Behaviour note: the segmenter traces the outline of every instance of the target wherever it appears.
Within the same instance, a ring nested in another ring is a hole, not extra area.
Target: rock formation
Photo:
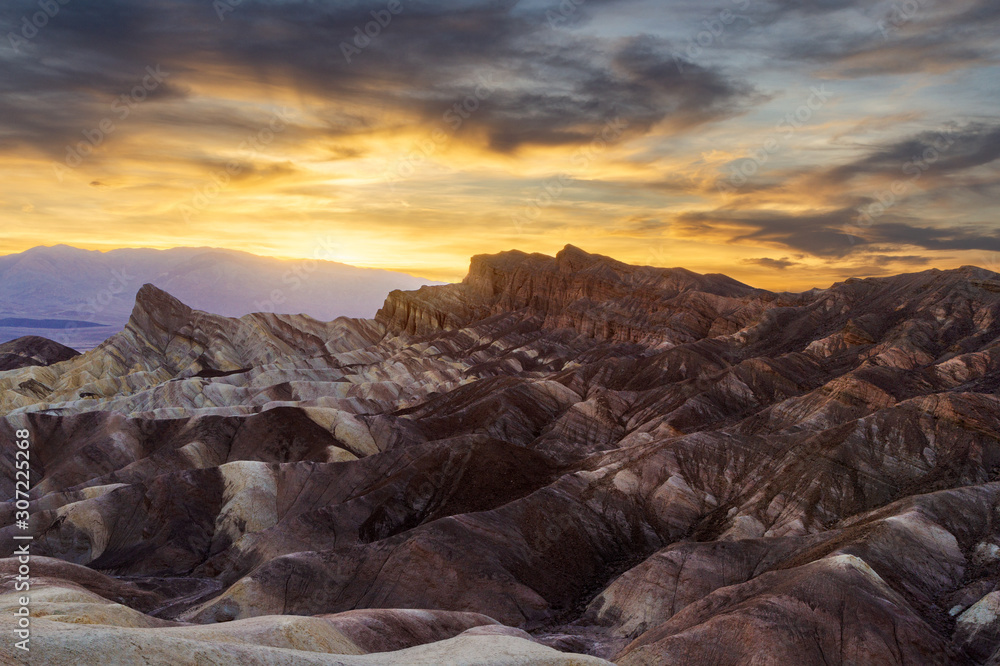
[[[390,294],[375,320],[316,321],[307,317],[259,314],[233,320],[193,310],[151,285],[141,289],[127,329],[81,357],[0,373],[0,440],[9,444],[20,427],[33,433],[32,528],[40,561],[36,625],[52,664],[111,644],[159,655],[183,654],[262,663],[450,663],[490,654],[496,663],[861,664],[1000,663],[1000,276],[972,267],[845,282],[799,294],[763,292],[722,276],[628,265],[569,246],[555,257],[514,252],[475,257],[463,283]],[[4,498],[13,496],[12,448],[2,455]],[[0,505],[2,545],[10,544],[14,506]]]
[[[77,351],[53,341],[37,336],[25,336],[0,345],[0,372],[32,366],[46,366],[73,358],[79,355]]]

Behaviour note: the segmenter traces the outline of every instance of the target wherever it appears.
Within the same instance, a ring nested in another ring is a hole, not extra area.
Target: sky
[[[58,242],[85,248],[215,246],[286,258],[317,257],[444,280],[461,280],[472,255],[514,249],[552,254],[568,243],[632,263],[724,273],[759,287],[794,290],[827,286],[837,280],[974,264],[1000,271],[1000,4],[994,0],[717,0],[162,0],[7,0],[0,7],[0,256]]]

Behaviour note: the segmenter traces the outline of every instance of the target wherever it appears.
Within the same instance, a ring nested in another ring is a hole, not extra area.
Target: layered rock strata
[[[379,652],[388,663],[457,663],[489,652],[505,663],[733,664],[996,663],[1000,660],[1000,320],[1000,276],[972,267],[845,282],[801,294],[767,293],[722,276],[632,266],[568,246],[554,258],[517,252],[475,257],[463,283],[390,294],[374,321],[259,315],[234,320],[194,311],[152,287],[142,289],[127,329],[89,353],[59,363],[0,372],[0,441],[27,427],[33,432],[32,527],[54,591],[38,620],[54,660],[100,643],[133,644],[166,656],[179,646],[258,663],[368,663]],[[3,543],[10,544],[13,505],[1,506]],[[0,463],[12,479],[10,446]]]

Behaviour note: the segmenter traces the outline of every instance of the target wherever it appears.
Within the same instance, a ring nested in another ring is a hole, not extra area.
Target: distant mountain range
[[[234,317],[256,312],[303,314],[325,321],[341,317],[373,317],[389,291],[415,289],[434,281],[390,271],[360,268],[330,261],[293,261],[263,257],[243,252],[213,248],[135,249],[127,248],[105,252],[84,250],[59,244],[0,257],[0,343],[28,335],[41,335],[80,350],[88,350],[125,326],[140,287],[147,282],[174,294],[195,308]]]

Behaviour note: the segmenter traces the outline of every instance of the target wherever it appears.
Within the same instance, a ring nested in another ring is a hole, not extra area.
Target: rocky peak
[[[601,255],[589,253],[568,243],[556,256],[556,264],[561,272],[566,273],[572,273],[580,271],[599,263],[610,263],[619,265],[623,267],[626,265],[608,257]]]
[[[628,265],[603,255],[590,253],[568,244],[555,257],[514,251],[473,257],[467,277],[459,284],[424,288],[414,292],[393,292],[375,318],[393,333],[426,335],[439,330],[459,328],[479,319],[500,314],[509,314],[541,320],[544,328],[572,328],[584,335],[624,342],[635,342],[652,338],[675,339],[677,321],[671,321],[670,300],[682,297],[688,300],[701,298],[708,315],[695,325],[700,336],[711,330],[717,314],[726,309],[733,309],[732,299],[748,297],[756,299],[769,294],[722,275],[701,275],[687,270]]]
[[[189,316],[193,310],[178,299],[152,284],[147,283],[143,285],[137,293],[136,300],[132,315],[137,316],[157,314],[158,316],[171,315]]]
[[[849,281],[799,294],[768,294],[726,278],[676,269],[630,266],[568,246],[554,257],[516,252],[476,257],[463,284],[391,294],[379,316],[400,331],[432,331],[425,339],[387,338],[374,322],[256,314],[233,320],[187,308],[156,288],[143,288],[130,327],[101,348],[59,365],[0,373],[0,442],[30,423],[38,458],[32,523],[38,582],[73,593],[48,609],[82,628],[70,632],[39,622],[38,663],[98,663],[110,640],[127,647],[137,640],[158,664],[176,656],[181,631],[218,662],[274,663],[274,652],[249,654],[239,640],[307,662],[319,643],[341,663],[456,663],[475,659],[454,646],[472,636],[476,654],[502,653],[485,639],[503,635],[612,658],[622,666],[656,663],[804,663],[916,664],[995,663],[1000,652],[1000,483],[1000,296],[989,288],[995,277],[972,268]],[[585,656],[535,653],[508,663],[605,664]],[[7,456],[0,492],[12,498],[16,481]],[[11,649],[0,642],[0,663],[16,663]],[[0,568],[7,577],[21,565],[9,558]],[[417,637],[436,652],[413,652]]]

